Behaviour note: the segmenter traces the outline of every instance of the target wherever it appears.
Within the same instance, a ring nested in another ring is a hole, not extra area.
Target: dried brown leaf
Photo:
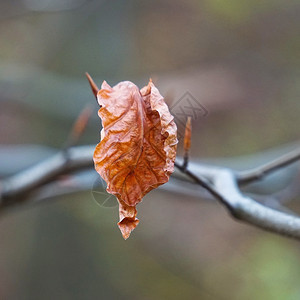
[[[136,217],[136,206],[149,191],[167,182],[170,175],[174,170],[174,163],[176,154],[177,138],[177,129],[169,110],[158,90],[151,81],[140,91],[136,85],[128,81],[121,82],[112,88],[104,81],[100,91],[96,94],[100,106],[99,115],[102,121],[101,141],[97,146],[94,153],[94,161],[96,170],[107,183],[107,191],[116,196],[119,202],[119,214],[120,220],[118,224],[124,238],[128,238],[131,232],[137,225],[139,221]]]

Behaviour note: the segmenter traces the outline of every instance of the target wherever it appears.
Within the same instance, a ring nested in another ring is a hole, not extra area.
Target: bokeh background
[[[24,160],[19,150],[17,159],[0,159],[1,176],[5,176],[45,158],[62,147],[75,119],[88,102],[94,105],[94,114],[79,144],[96,144],[99,140],[100,121],[97,116],[97,108],[84,74],[87,70],[99,85],[105,79],[112,85],[122,80],[131,80],[142,88],[151,76],[171,105],[187,91],[209,111],[208,115],[193,121],[192,158],[242,168],[275,157],[268,149],[282,147],[290,150],[300,137],[299,67],[300,63],[300,8],[298,0],[200,0],[164,0],[160,1],[122,0],[1,0],[0,5],[0,137],[2,158],[13,149],[24,149]],[[95,181],[91,181],[91,190],[66,196],[51,198],[43,204],[12,209],[2,214],[0,220],[0,299],[235,299],[300,300],[300,243],[274,235],[232,220],[217,202],[158,190],[152,191],[138,207],[141,222],[128,241],[123,240],[117,227],[118,212],[116,207],[101,207],[95,202],[91,193]],[[287,206],[299,213],[299,196],[291,199]],[[280,183],[267,185],[267,189],[274,192]]]

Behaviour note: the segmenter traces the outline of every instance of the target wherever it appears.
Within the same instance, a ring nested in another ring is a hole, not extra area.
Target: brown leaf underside
[[[104,81],[97,97],[100,106],[99,115],[102,120],[101,142],[97,146],[94,153],[94,161],[96,170],[107,183],[107,191],[116,196],[119,202],[119,213],[120,221],[118,225],[125,240],[127,238],[140,221],[136,217],[137,212],[136,206],[148,192],[169,180],[169,176],[174,170],[174,163],[176,154],[177,136],[177,129],[169,110],[158,90],[150,80],[149,84],[140,91],[134,83],[127,81],[121,82],[112,88]]]

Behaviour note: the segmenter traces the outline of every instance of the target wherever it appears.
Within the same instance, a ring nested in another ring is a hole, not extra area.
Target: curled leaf
[[[136,85],[128,81],[121,82],[112,88],[104,81],[100,91],[96,94],[100,106],[99,115],[102,121],[101,141],[96,147],[94,154],[94,161],[96,170],[107,183],[107,191],[116,196],[119,202],[119,214],[120,220],[118,224],[124,238],[128,238],[131,232],[137,225],[139,221],[136,217],[136,205],[142,200],[143,196],[155,188],[167,182],[170,175],[174,170],[174,163],[176,154],[177,138],[177,128],[165,102],[158,90],[151,81],[140,91]]]

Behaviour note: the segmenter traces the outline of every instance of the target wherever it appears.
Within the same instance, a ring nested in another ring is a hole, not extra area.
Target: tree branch
[[[237,184],[237,179],[233,172],[230,169],[209,167],[209,170],[201,169],[198,176],[192,172],[186,173],[189,177],[192,174],[191,178],[194,179],[199,176],[207,176],[212,182],[211,190],[212,187],[213,192],[219,195],[214,195],[221,203],[225,205],[233,217],[239,220],[269,231],[295,238],[300,240],[300,217],[290,215],[286,213],[274,210],[261,204],[246,196],[242,195]]]
[[[261,179],[270,173],[287,166],[299,160],[300,160],[300,146],[299,148],[286,154],[279,157],[274,160],[256,168],[249,170],[240,172],[235,176],[237,176],[237,180],[239,184],[246,184]]]
[[[77,146],[61,152],[29,168],[3,180],[0,183],[0,206],[8,206],[23,201],[28,195],[31,192],[43,185],[51,182],[58,178],[59,176],[87,168],[91,168],[93,165],[92,157],[93,153],[93,146]]]
[[[172,177],[182,182],[187,181],[195,183],[203,187],[221,203],[223,204],[234,218],[252,225],[280,234],[295,238],[300,240],[300,218],[283,212],[277,211],[259,203],[241,193],[238,184],[243,184],[257,180],[300,159],[300,149],[297,149],[270,162],[254,169],[240,172],[236,172],[227,168],[201,164],[190,162],[187,169],[182,166],[182,162],[179,157],[176,161],[176,169]],[[0,181],[0,201],[1,208],[7,207],[27,200],[32,192],[51,183],[52,184],[62,176],[60,175],[70,174],[93,166],[92,156],[94,150],[94,146],[78,146],[69,149],[65,152],[59,153],[27,169]]]

